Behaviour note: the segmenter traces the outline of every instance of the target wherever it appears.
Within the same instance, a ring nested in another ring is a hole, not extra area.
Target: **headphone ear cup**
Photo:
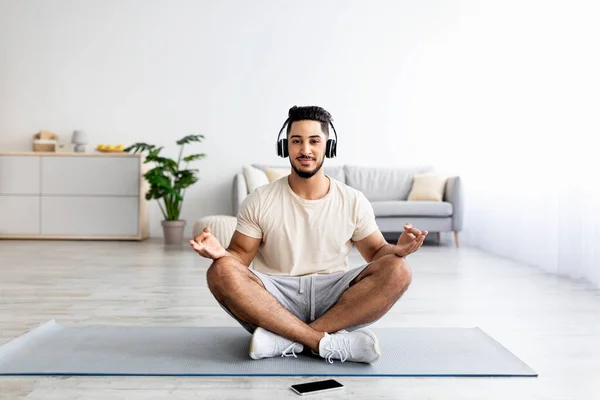
[[[284,158],[288,157],[288,140],[286,139],[282,139],[278,141],[277,146],[277,152],[278,156]]]
[[[332,139],[328,139],[326,145],[326,157],[328,158],[332,158],[336,156],[336,141]]]

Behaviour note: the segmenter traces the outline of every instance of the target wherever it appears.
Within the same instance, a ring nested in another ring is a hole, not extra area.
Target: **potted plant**
[[[160,151],[164,148],[144,143],[136,143],[128,147],[123,151],[137,153],[147,153],[144,163],[154,163],[155,167],[145,172],[144,177],[150,186],[145,196],[147,200],[156,199],[164,218],[162,222],[165,244],[182,244],[186,221],[180,219],[180,215],[186,188],[198,181],[198,169],[188,169],[188,163],[203,159],[206,155],[202,153],[183,156],[184,146],[189,143],[200,142],[204,139],[204,135],[187,135],[176,142],[180,147],[177,161],[160,155]]]

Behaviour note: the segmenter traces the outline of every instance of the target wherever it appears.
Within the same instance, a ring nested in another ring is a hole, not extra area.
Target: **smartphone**
[[[301,395],[305,395],[324,392],[336,390],[341,390],[343,387],[343,385],[335,380],[331,379],[328,380],[318,381],[301,384],[292,385],[291,387],[297,394]]]

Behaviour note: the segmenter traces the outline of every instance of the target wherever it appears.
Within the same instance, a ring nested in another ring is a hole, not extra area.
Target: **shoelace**
[[[277,338],[276,342],[274,345],[274,352],[277,353],[281,352],[281,357],[288,357],[292,356],[296,358],[298,357],[295,353],[294,349],[296,345],[296,343],[295,342],[290,345],[289,344],[286,348],[286,340],[282,340],[281,338]],[[291,355],[290,353],[291,350]]]
[[[332,338],[329,344],[325,348],[326,352],[326,359],[329,363],[333,364],[333,358],[340,359],[341,362],[345,362],[351,354],[350,347],[350,338],[341,338],[336,340]]]

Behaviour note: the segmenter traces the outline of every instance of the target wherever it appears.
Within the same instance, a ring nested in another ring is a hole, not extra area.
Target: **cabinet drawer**
[[[40,194],[40,162],[39,157],[19,156],[0,156],[0,194],[14,194],[18,195],[33,194]]]
[[[0,234],[5,235],[34,234],[39,234],[40,230],[39,222],[40,210],[40,198],[37,196],[22,196],[0,195]]]
[[[139,197],[74,197],[45,196],[40,198],[42,214],[41,221],[41,234],[46,235],[91,236],[133,236],[138,235],[139,219]]]
[[[136,196],[139,192],[140,168],[140,157],[87,157],[83,156],[71,157],[50,156],[42,158],[41,172],[42,178],[42,195],[94,195],[117,196]]]

